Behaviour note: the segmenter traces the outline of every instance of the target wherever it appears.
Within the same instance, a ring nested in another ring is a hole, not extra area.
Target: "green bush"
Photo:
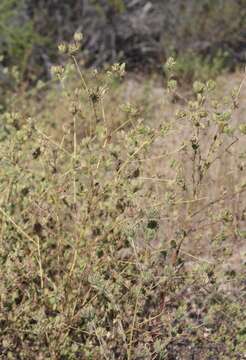
[[[216,77],[224,72],[228,71],[230,67],[230,62],[228,53],[220,51],[216,54],[217,55],[204,57],[193,52],[188,52],[181,54],[177,56],[176,67],[176,74],[179,80],[184,85],[191,85],[192,81],[199,80],[205,81],[207,79],[216,79]]]
[[[39,44],[41,40],[34,30],[32,22],[27,17],[25,13],[25,5],[24,1],[14,0],[3,0],[0,4],[0,53],[5,56],[5,61],[8,66],[18,65],[19,71],[23,76],[27,69],[30,58],[33,54],[33,50],[34,46]]]

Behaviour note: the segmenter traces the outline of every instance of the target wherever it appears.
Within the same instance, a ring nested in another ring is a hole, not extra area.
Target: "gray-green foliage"
[[[186,99],[181,109],[167,118],[159,110],[160,126],[148,124],[129,103],[123,109],[127,118],[115,128],[104,106],[111,84],[125,74],[125,64],[116,64],[106,73],[83,71],[74,54],[82,35],[78,32],[70,44],[58,46],[63,55],[68,55],[68,63],[63,66],[53,66],[52,73],[61,81],[59,97],[67,104],[67,119],[61,120],[62,109],[57,117],[47,99],[41,104],[48,109],[47,118],[27,117],[28,102],[24,104],[24,113],[17,103],[0,117],[0,121],[4,126],[4,135],[0,142],[0,349],[3,359],[71,359],[115,360],[166,359],[242,359],[244,354],[245,327],[242,321],[244,305],[243,267],[235,268],[228,265],[228,252],[242,240],[245,220],[245,180],[241,173],[245,169],[244,134],[244,123],[240,123],[240,133],[232,116],[240,104],[240,93],[243,83],[226,99],[216,99],[214,81],[195,81],[193,94]],[[165,66],[168,78],[168,89],[172,97],[177,96],[174,59],[170,59]],[[208,247],[211,258],[207,261],[200,253],[198,246]],[[116,119],[119,112],[112,93],[110,103]],[[75,67],[78,75],[75,89],[70,87]],[[158,156],[154,155],[157,143],[161,144]],[[221,166],[217,175],[215,169],[219,161]],[[173,143],[172,133],[178,143]],[[158,167],[151,168],[155,161]],[[227,265],[225,272],[222,265]]]

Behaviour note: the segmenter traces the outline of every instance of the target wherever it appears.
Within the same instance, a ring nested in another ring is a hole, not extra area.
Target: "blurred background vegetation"
[[[62,40],[69,40],[76,30],[82,31],[85,35],[84,51],[83,55],[87,65],[100,66],[108,62],[126,61],[129,69],[159,69],[167,57],[175,54],[179,59],[179,72],[187,81],[200,71],[200,67],[204,65],[206,70],[215,75],[224,67],[231,69],[245,61],[246,41],[246,0],[192,0],[184,2],[180,0],[158,0],[152,1],[140,0],[0,0],[0,52],[3,56],[0,79],[7,81],[3,71],[4,66],[18,66],[22,78],[31,82],[38,78],[48,77],[50,65],[56,61],[57,51],[57,43]]]

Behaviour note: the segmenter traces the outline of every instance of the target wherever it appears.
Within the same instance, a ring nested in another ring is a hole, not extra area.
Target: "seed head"
[[[80,45],[77,43],[71,43],[70,45],[69,43],[68,49],[68,53],[71,55],[73,55],[79,51]]]
[[[74,37],[74,41],[80,43],[83,39],[83,34],[80,32],[75,32]]]
[[[65,54],[67,51],[67,44],[63,42],[64,43],[60,43],[58,46],[58,49],[61,54]]]
[[[63,75],[64,71],[64,67],[63,67],[59,65],[55,65],[51,67],[51,74],[59,78],[60,77]]]

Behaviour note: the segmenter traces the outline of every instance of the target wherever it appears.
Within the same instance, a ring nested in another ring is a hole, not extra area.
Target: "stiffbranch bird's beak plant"
[[[77,55],[84,37],[78,31],[70,43],[61,43],[58,48],[62,56],[62,65],[52,66],[56,97],[66,104],[64,113],[54,119],[54,108],[49,105],[49,96],[45,98],[48,114],[42,118],[28,115],[13,103],[8,112],[1,114],[0,129],[0,295],[1,350],[6,358],[30,358],[30,353],[41,359],[167,359],[178,356],[188,360],[190,350],[200,358],[216,358],[218,350],[226,358],[239,358],[243,354],[242,299],[236,292],[225,294],[222,285],[231,281],[235,289],[242,289],[242,272],[227,272],[222,276],[220,266],[227,262],[233,249],[231,239],[238,243],[242,240],[246,185],[245,178],[245,123],[238,123],[234,115],[240,105],[240,94],[243,84],[224,99],[217,98],[215,81],[195,82],[191,94],[185,98],[180,92],[175,72],[175,59],[169,59],[165,66],[167,89],[164,93],[165,101],[176,101],[173,114],[166,118],[163,108],[158,114],[158,122],[146,120],[142,109],[129,103],[123,104],[114,103],[111,89],[121,85],[126,71],[126,64],[115,64],[104,70],[84,69]],[[205,246],[207,250],[207,258],[199,255]],[[108,109],[113,107],[113,116],[109,117]]]

